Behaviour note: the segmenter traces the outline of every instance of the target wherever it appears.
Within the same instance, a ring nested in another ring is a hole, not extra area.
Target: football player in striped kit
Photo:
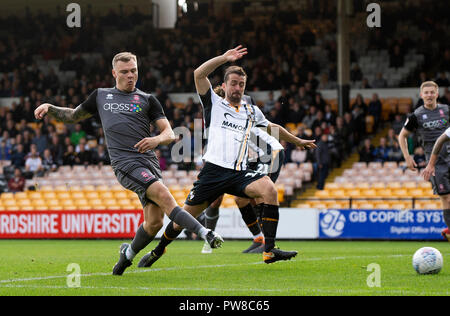
[[[249,104],[242,99],[245,90],[247,75],[241,67],[233,66],[227,68],[222,86],[225,92],[225,98],[221,98],[214,92],[208,77],[216,69],[226,63],[238,60],[247,54],[247,49],[240,45],[221,55],[208,60],[194,71],[195,86],[203,107],[207,142],[206,151],[203,157],[205,163],[184,205],[185,210],[196,217],[206,208],[219,197],[225,193],[245,198],[254,198],[257,202],[262,211],[262,227],[265,240],[263,259],[264,263],[272,263],[281,260],[288,260],[297,255],[297,251],[283,251],[275,246],[275,242],[279,216],[278,194],[274,184],[269,177],[261,173],[247,169],[248,144],[252,128],[257,127],[267,128],[270,134],[273,129],[278,129],[280,139],[292,143],[301,148],[316,148],[314,141],[301,139],[291,134],[279,125],[269,122],[257,106]],[[152,251],[143,257],[138,266],[143,267],[149,267],[164,254],[165,247],[181,233],[181,227],[171,222],[167,226],[159,245]]]

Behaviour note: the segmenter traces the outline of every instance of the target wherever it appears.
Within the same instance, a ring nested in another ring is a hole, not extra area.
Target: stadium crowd
[[[396,129],[376,148],[367,147],[366,137],[383,124],[381,117],[381,103],[376,93],[368,105],[360,95],[343,116],[338,116],[322,97],[320,90],[336,88],[336,42],[323,34],[317,34],[308,28],[303,28],[301,34],[290,32],[291,27],[303,23],[304,15],[291,10],[277,12],[276,23],[245,17],[226,27],[225,15],[188,15],[181,17],[173,31],[157,31],[151,27],[151,19],[136,8],[120,7],[103,16],[94,15],[89,8],[83,15],[83,29],[81,33],[65,27],[66,14],[60,7],[54,16],[45,13],[33,14],[27,12],[25,16],[0,18],[0,28],[9,25],[21,25],[8,34],[0,34],[0,97],[17,97],[20,101],[11,103],[9,107],[0,107],[0,160],[10,160],[12,165],[5,173],[16,183],[22,172],[27,178],[54,170],[63,165],[109,164],[109,159],[103,133],[97,117],[72,125],[57,126],[46,117],[42,123],[35,120],[33,110],[41,103],[48,102],[65,107],[75,108],[96,88],[113,86],[110,61],[114,52],[130,50],[137,54],[140,73],[137,87],[146,92],[153,92],[163,106],[172,127],[183,126],[192,128],[194,119],[203,117],[202,107],[191,98],[184,107],[178,107],[169,96],[170,92],[194,92],[193,71],[206,57],[222,52],[237,43],[244,42],[248,48],[249,54],[241,64],[248,73],[247,91],[271,91],[261,107],[269,120],[280,125],[295,124],[294,134],[306,139],[315,139],[319,146],[316,151],[301,151],[285,143],[286,162],[313,162],[317,168],[325,168],[320,174],[318,187],[321,188],[329,168],[339,167],[343,159],[364,142],[364,147],[359,149],[362,161],[398,161],[402,160],[395,137]],[[401,22],[421,20],[423,31],[418,42],[406,37],[383,42],[384,32],[398,29],[393,19],[380,30],[372,32],[369,47],[390,50],[390,64],[401,65],[403,56],[413,46],[422,48],[426,56],[423,70],[431,60],[440,60],[438,83],[443,86],[450,84],[445,72],[450,71],[450,48],[443,43],[431,50],[426,43],[440,27],[437,20],[407,15]],[[324,33],[335,32],[333,9],[327,10],[320,6],[309,12],[318,19],[316,23],[330,22]],[[105,31],[132,29],[132,34],[114,45],[106,43]],[[157,151],[163,171],[172,163],[171,154],[172,145],[159,147]],[[365,80],[357,63],[358,55],[352,50],[352,61],[355,65],[351,72],[352,81]],[[319,62],[307,48],[318,46],[326,53],[327,63]],[[38,66],[36,58],[46,61],[59,61],[45,73]],[[386,87],[386,81],[380,76],[365,87]],[[192,157],[193,163],[179,163],[179,169],[197,169],[196,157]],[[421,80],[437,77],[437,70],[432,71],[415,76]],[[366,130],[367,115],[373,116],[375,125],[372,131]],[[70,80],[61,80],[61,73],[73,71],[76,75]],[[221,74],[219,70],[211,80],[212,85],[221,83]],[[274,90],[281,90],[281,96],[274,98]],[[85,57],[86,52],[100,57]],[[432,13],[427,10],[423,10],[426,17]],[[449,100],[448,89],[443,98]],[[400,116],[397,120],[401,123],[405,118]],[[399,13],[388,13],[396,17]]]

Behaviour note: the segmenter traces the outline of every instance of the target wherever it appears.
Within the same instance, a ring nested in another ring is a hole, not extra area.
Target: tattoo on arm
[[[88,118],[93,115],[88,112],[84,110],[81,106],[76,107],[75,109],[59,107],[53,105],[48,107],[48,114],[57,120],[66,123],[75,123],[84,119]]]
[[[445,142],[446,142],[450,139],[444,134],[440,136],[433,147],[432,151],[432,155],[439,155],[440,152]]]

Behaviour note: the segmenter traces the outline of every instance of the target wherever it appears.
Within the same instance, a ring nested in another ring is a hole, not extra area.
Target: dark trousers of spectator
[[[322,190],[324,189],[325,181],[328,175],[329,169],[329,165],[327,164],[321,164],[323,165],[318,165],[318,178],[317,189]]]

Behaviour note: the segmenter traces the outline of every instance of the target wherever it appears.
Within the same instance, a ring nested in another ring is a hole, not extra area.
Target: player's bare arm
[[[133,146],[138,149],[138,151],[142,153],[155,148],[159,145],[167,145],[175,140],[175,135],[170,125],[170,124],[166,118],[161,118],[155,122],[156,125],[161,134],[153,137],[148,137],[143,139],[137,143]]]
[[[417,171],[417,165],[414,160],[412,156],[409,153],[407,141],[407,139],[410,134],[410,133],[407,129],[403,127],[398,137],[400,149],[401,149],[403,156],[407,165],[407,168],[413,171]]]
[[[36,119],[43,119],[44,116],[48,114],[50,116],[54,118],[58,121],[65,123],[75,123],[82,120],[86,119],[92,116],[92,114],[83,109],[84,108],[80,105],[74,109],[70,108],[60,107],[47,103],[44,103],[37,107],[34,112]]]
[[[197,68],[194,72],[194,78],[196,89],[199,95],[204,95],[209,90],[211,85],[207,77],[216,69],[220,66],[228,62],[233,62],[243,57],[247,53],[247,49],[242,47],[242,45],[240,45],[235,48],[229,50],[222,55],[213,58],[207,61]]]
[[[316,143],[315,145],[315,140],[307,140],[299,138],[287,131],[286,129],[279,125],[271,122],[269,122],[268,129],[268,133],[272,135],[273,136],[275,130],[278,130],[278,133],[279,139],[293,144],[301,148],[317,148]]]
[[[433,147],[430,159],[425,169],[423,170],[422,175],[427,182],[430,178],[430,177],[435,175],[435,166],[440,152],[441,152],[442,148],[446,142],[450,140],[450,138],[444,133],[437,139]]]

